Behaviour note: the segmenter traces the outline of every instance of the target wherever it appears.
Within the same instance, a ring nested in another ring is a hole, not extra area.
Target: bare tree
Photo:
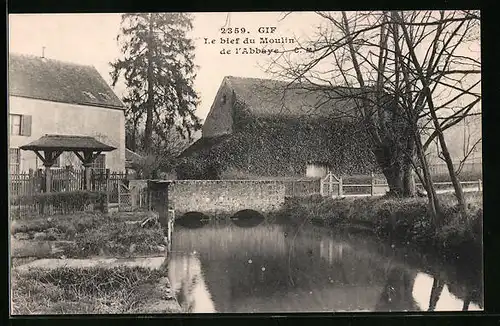
[[[310,40],[298,43],[305,54],[298,54],[287,51],[272,61],[268,70],[278,76],[292,81],[314,91],[344,86],[353,91],[344,95],[358,98],[354,110],[363,123],[372,141],[372,149],[377,162],[388,181],[391,193],[400,196],[412,196],[414,192],[413,174],[416,174],[426,189],[432,211],[438,216],[439,205],[434,189],[425,153],[434,140],[438,138],[442,153],[448,152],[443,132],[461,121],[466,117],[478,113],[477,107],[480,102],[480,59],[473,56],[468,48],[478,43],[479,32],[479,13],[472,11],[414,11],[410,12],[359,12],[347,13],[317,12],[324,19],[317,32]],[[464,208],[463,194],[453,169],[448,169],[460,204]],[[447,153],[447,160],[452,161]]]

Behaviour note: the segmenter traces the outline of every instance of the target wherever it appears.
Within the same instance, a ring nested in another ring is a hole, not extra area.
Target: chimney
[[[44,59],[45,59],[45,46],[43,46],[42,49],[42,53],[41,58]]]

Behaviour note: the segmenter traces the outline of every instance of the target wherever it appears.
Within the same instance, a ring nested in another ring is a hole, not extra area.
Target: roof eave
[[[98,148],[80,147],[56,146],[30,145],[29,145],[30,144],[18,147],[22,150],[29,150],[33,151],[37,150],[50,151],[87,151],[91,150],[93,151],[108,152],[118,149],[115,147]]]
[[[18,94],[9,93],[9,96],[31,99],[46,101],[51,102],[69,104],[87,106],[106,108],[111,109],[120,110],[124,111],[126,109],[125,105],[117,106],[119,105],[103,104],[92,103],[80,102],[73,102],[57,100],[49,99],[41,97],[30,96]]]

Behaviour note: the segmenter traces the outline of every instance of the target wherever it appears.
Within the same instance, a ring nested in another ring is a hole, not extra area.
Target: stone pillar
[[[170,250],[171,246],[173,227],[173,214],[169,214],[169,203],[168,194],[169,182],[155,181],[148,181],[148,191],[151,195],[151,204],[152,210],[158,213],[159,220],[165,239],[165,243],[167,247],[167,251]]]

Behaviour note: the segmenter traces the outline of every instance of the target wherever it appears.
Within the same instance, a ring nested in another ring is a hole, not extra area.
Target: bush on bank
[[[444,224],[437,230],[431,222],[426,198],[413,198],[399,199],[383,197],[348,198],[338,199],[324,198],[320,196],[315,196],[304,198],[295,198],[288,200],[282,209],[277,215],[278,219],[286,219],[300,224],[306,220],[313,221],[318,221],[327,226],[337,228],[345,226],[362,226],[369,229],[377,236],[393,243],[397,242],[437,251],[446,256],[457,255],[458,251],[466,255],[476,255],[482,249],[482,193],[467,193],[468,211],[467,219],[463,221],[459,216],[456,201],[453,194],[446,194],[439,197],[443,208],[444,218]]]
[[[11,234],[15,239],[57,241],[72,241],[76,244],[73,249],[64,251],[64,255],[68,257],[81,258],[103,254],[122,256],[133,254],[141,254],[158,253],[159,247],[164,244],[163,233],[159,224],[144,228],[136,223],[127,223],[130,219],[121,212],[110,216],[98,213],[83,212],[67,215],[58,215],[47,218],[41,218],[29,220],[16,220],[11,223]],[[135,222],[141,221],[145,216],[151,216],[151,213],[145,212],[141,213],[135,213]]]

